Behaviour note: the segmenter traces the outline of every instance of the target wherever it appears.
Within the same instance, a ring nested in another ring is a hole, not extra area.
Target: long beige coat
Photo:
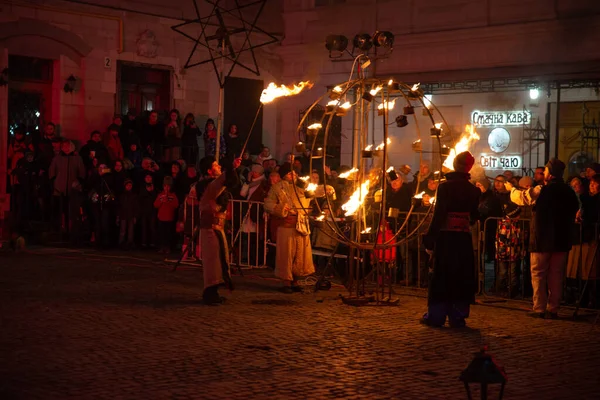
[[[312,253],[310,239],[310,235],[303,235],[297,232],[296,228],[283,225],[278,228],[276,241],[277,245],[275,272],[275,276],[283,280],[291,281],[298,277],[306,276],[314,273],[315,271],[312,259]],[[301,215],[306,216],[309,208],[310,199],[306,198],[303,191],[288,181],[283,180],[272,186],[265,200],[264,205],[265,211],[272,215],[283,218],[288,217],[289,211],[285,210],[286,206]]]
[[[202,259],[204,288],[225,283],[224,274],[227,274],[226,278],[230,281],[229,251],[224,231],[221,229],[200,229],[200,240],[202,252]],[[216,200],[225,189],[225,174],[222,174],[208,185],[200,201],[199,205],[201,214],[206,213],[213,214],[226,212],[217,204]]]

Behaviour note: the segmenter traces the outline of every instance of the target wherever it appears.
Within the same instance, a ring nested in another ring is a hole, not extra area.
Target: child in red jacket
[[[158,210],[157,220],[158,218],[158,229],[160,240],[160,248],[159,253],[168,254],[171,252],[172,240],[175,229],[175,224],[179,203],[176,194],[172,192],[173,179],[168,176],[163,179],[163,191],[157,197],[154,203],[154,207]]]

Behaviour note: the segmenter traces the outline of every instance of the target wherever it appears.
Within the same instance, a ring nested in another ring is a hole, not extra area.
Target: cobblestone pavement
[[[229,296],[226,306],[211,307],[199,303],[201,280],[199,271],[188,267],[175,273],[158,263],[106,254],[83,254],[46,249],[22,254],[0,253],[0,399],[118,399],[246,399],[329,398],[352,399],[463,399],[467,397],[458,376],[477,350],[486,344],[509,375],[504,399],[599,399],[600,325],[563,319],[554,321],[533,319],[522,311],[479,305],[473,307],[467,330],[433,329],[417,323],[425,308],[425,298],[402,295],[398,307],[349,307],[336,300],[341,291],[286,295],[276,291],[276,282],[251,276],[235,277],[238,289]]]

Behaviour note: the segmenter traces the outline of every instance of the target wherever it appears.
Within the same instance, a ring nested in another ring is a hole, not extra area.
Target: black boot
[[[224,298],[219,296],[218,289],[218,285],[214,285],[209,287],[204,290],[203,295],[203,301],[205,305],[218,305],[224,302]]]

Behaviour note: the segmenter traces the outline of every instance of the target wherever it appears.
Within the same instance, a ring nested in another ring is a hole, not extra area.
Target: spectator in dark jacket
[[[118,200],[119,206],[117,221],[120,227],[119,241],[119,245],[128,248],[128,249],[132,247],[134,243],[134,229],[139,213],[138,195],[133,192],[133,181],[127,178],[124,182],[124,192],[120,195]]]
[[[572,246],[572,233],[579,204],[576,194],[563,180],[565,164],[561,161],[553,157],[545,166],[544,177],[546,184],[540,190],[535,188],[525,191],[520,191],[507,184],[513,202],[519,205],[525,205],[534,204],[532,222],[530,228],[531,275],[534,293],[533,298],[533,306],[534,316],[556,318],[561,299],[563,284],[563,277],[568,254]]]
[[[139,149],[139,145],[135,143],[131,143],[126,154],[127,159],[133,164],[134,168],[139,169],[141,168],[142,160],[143,159],[141,150]]]
[[[109,155],[108,150],[102,141],[101,133],[96,130],[91,133],[90,138],[86,145],[81,148],[80,153],[82,160],[84,164],[88,170],[94,168],[93,164],[93,160],[96,159],[98,160],[98,165],[108,163],[109,161]]]
[[[154,203],[154,206],[157,210],[158,227],[161,238],[161,247],[160,252],[164,254],[168,254],[171,252],[172,240],[175,229],[176,213],[179,206],[179,202],[176,195],[172,190],[173,185],[173,181],[172,177],[168,176],[164,178],[163,185],[163,191],[159,194]]]
[[[194,166],[198,161],[198,138],[201,137],[201,132],[197,125],[196,125],[194,116],[192,113],[188,113],[185,117],[183,123],[183,130],[181,139],[182,149],[182,157],[185,161],[187,165],[193,164]]]
[[[151,174],[147,174],[144,179],[139,196],[140,220],[141,244],[143,248],[150,247],[154,247],[156,244],[156,210],[154,207],[154,201],[156,200],[157,194],[153,181],[153,177]]]
[[[84,179],[86,175],[85,167],[80,156],[74,152],[75,145],[69,141],[64,141],[61,145],[61,151],[57,156],[53,158],[49,171],[49,177],[53,182],[53,196],[55,224],[57,228],[62,224],[63,228],[68,229],[68,209],[69,196],[73,188],[74,183],[78,182],[78,179]],[[64,217],[64,221],[60,219]]]

